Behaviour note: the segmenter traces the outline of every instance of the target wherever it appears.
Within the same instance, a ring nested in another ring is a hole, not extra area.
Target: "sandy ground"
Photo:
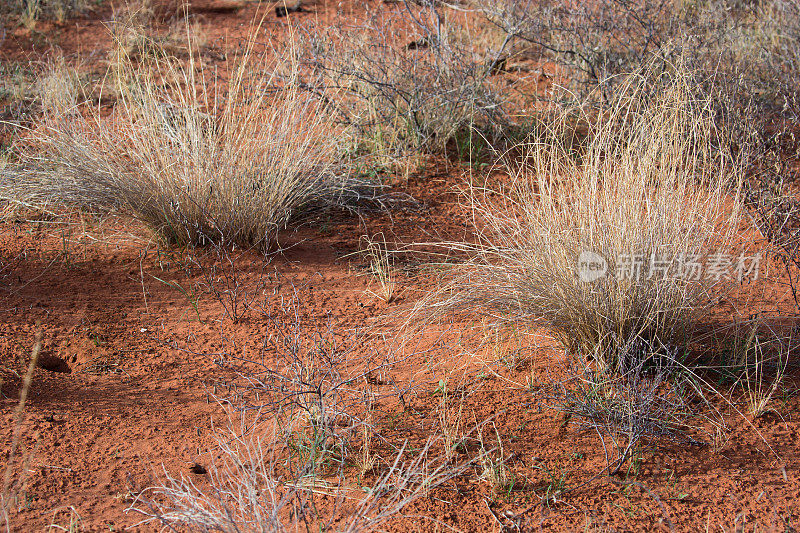
[[[14,418],[26,362],[38,330],[43,333],[42,366],[36,370],[19,433],[23,467],[14,473],[23,485],[10,517],[12,531],[36,531],[75,522],[79,531],[118,531],[142,521],[143,515],[128,510],[135,494],[159,477],[162,470],[203,480],[191,467],[208,463],[213,449],[212,421],[224,420],[224,410],[210,397],[215,384],[230,377],[230,370],[218,364],[218,354],[237,338],[240,346],[255,345],[270,332],[270,323],[254,311],[237,325],[221,319],[222,304],[204,293],[195,301],[180,290],[201,280],[184,272],[181,251],[158,248],[145,228],[124,218],[70,215],[64,220],[10,220],[0,223],[0,256],[3,276],[0,288],[0,356],[6,368],[0,399],[0,456],[7,462],[15,432]],[[425,439],[439,424],[442,398],[435,392],[440,379],[449,374],[458,385],[448,412],[461,411],[468,422],[490,421],[502,441],[507,465],[515,481],[498,493],[473,468],[412,505],[386,528],[398,531],[633,530],[788,531],[800,524],[797,398],[793,364],[776,401],[776,411],[755,419],[737,414],[721,397],[716,406],[724,415],[729,427],[701,447],[667,441],[655,443],[626,475],[589,481],[604,466],[602,448],[595,432],[564,424],[561,415],[543,407],[528,382],[546,384],[548,373],[560,365],[560,352],[542,336],[539,347],[512,365],[483,353],[461,354],[458,346],[417,355],[393,371],[398,382],[416,383],[404,402],[386,400],[377,411],[377,425],[386,439]],[[412,257],[397,263],[398,295],[388,304],[369,292],[377,290],[357,252],[362,235],[383,232],[394,242],[427,241],[469,235],[466,215],[453,191],[463,179],[462,168],[436,160],[393,190],[410,193],[419,203],[391,211],[356,215],[328,211],[281,236],[287,249],[267,262],[253,253],[235,259],[243,280],[265,293],[264,308],[275,308],[278,294],[289,296],[296,291],[303,319],[311,327],[323,327],[329,320],[343,328],[362,326],[413,305],[434,284],[435,275]],[[60,25],[41,23],[35,32],[17,30],[1,45],[0,58],[17,61],[33,60],[55,45],[88,59],[102,55],[111,43],[103,26],[110,10],[104,9]],[[207,25],[212,38],[245,30],[256,8],[228,9],[219,2],[195,2],[193,9]],[[301,17],[313,17],[338,9],[335,5],[317,4]],[[697,419],[698,434],[709,435],[711,425]],[[544,504],[543,493],[570,488]],[[776,299],[786,298],[784,289],[775,286]],[[151,523],[135,530],[157,530]],[[467,322],[452,327],[469,330]]]

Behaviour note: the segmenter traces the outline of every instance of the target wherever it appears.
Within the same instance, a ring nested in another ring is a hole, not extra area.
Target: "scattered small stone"
[[[201,465],[200,464],[195,462],[192,465],[189,469],[191,473],[195,474],[200,475],[206,474],[207,472],[206,468]]]

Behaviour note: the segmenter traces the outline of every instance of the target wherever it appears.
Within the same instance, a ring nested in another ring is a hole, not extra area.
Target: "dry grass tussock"
[[[431,316],[475,311],[498,322],[547,327],[571,354],[594,357],[600,367],[615,366],[618,355],[640,341],[651,347],[682,345],[692,329],[693,322],[725,289],[730,280],[689,276],[691,263],[708,261],[715,253],[734,253],[730,246],[741,213],[737,190],[730,188],[741,180],[739,165],[720,148],[708,101],[691,100],[692,88],[681,74],[661,76],[634,75],[619,90],[607,113],[593,119],[586,145],[575,150],[576,143],[568,142],[571,120],[565,116],[522,148],[525,155],[512,169],[512,183],[501,191],[472,186],[468,196],[478,234],[475,243],[446,243],[467,253],[470,259],[450,272],[453,277],[440,291],[420,304],[419,312]],[[578,262],[590,251],[608,264],[606,274],[590,282],[581,278]],[[669,260],[669,269],[650,260]]]
[[[7,0],[0,8],[0,14],[7,18],[8,23],[16,22],[25,27],[31,29],[35,28],[37,22],[43,19],[54,20],[60,23],[64,22],[67,18],[91,9],[92,5],[88,0]],[[5,24],[0,22],[0,32]]]
[[[319,205],[346,204],[365,191],[364,184],[350,181],[348,160],[344,151],[347,132],[331,122],[328,108],[297,89],[296,79],[271,75],[284,58],[273,61],[247,47],[230,64],[225,76],[205,66],[193,55],[184,63],[166,54],[154,54],[138,64],[123,56],[111,77],[118,100],[110,113],[95,105],[60,105],[65,99],[51,99],[59,104],[46,108],[40,125],[25,132],[16,164],[6,166],[0,175],[0,197],[39,208],[51,204],[120,210],[131,214],[155,230],[167,243],[200,244],[210,241],[265,247],[296,212]]]

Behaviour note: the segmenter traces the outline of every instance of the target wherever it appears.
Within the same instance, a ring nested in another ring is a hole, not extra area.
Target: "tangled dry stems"
[[[374,530],[398,514],[410,503],[465,472],[473,461],[454,463],[434,451],[439,438],[436,434],[414,450],[407,440],[394,446],[376,432],[371,422],[375,403],[407,393],[403,385],[392,383],[389,373],[403,358],[390,343],[356,332],[346,332],[329,321],[323,328],[310,328],[304,323],[302,310],[295,295],[265,317],[271,326],[258,353],[233,349],[217,355],[222,366],[235,371],[237,378],[221,385],[225,392],[216,398],[224,407],[228,420],[227,429],[216,430],[207,486],[184,476],[176,477],[164,470],[154,485],[140,493],[130,509],[146,515],[144,522],[156,521],[167,527],[184,527],[194,531],[291,531],[301,528],[346,532]],[[372,438],[389,445],[390,455],[382,451],[357,449],[368,445]],[[358,484],[348,481],[354,468],[361,469]]]
[[[506,43],[500,43],[496,50],[484,50],[475,46],[462,26],[449,20],[453,14],[434,2],[404,3],[398,11],[376,13],[355,28],[340,22],[324,27],[304,27],[297,60],[303,65],[307,89],[329,101],[334,101],[344,121],[359,129],[361,148],[386,155],[402,154],[409,150],[442,150],[458,135],[473,128],[498,135],[508,120],[503,104],[504,97],[489,82],[493,62],[502,52]]]
[[[569,378],[555,383],[549,397],[553,408],[565,414],[564,424],[571,422],[581,427],[595,430],[602,443],[609,475],[615,475],[644,445],[646,439],[668,439],[684,443],[696,443],[684,433],[692,411],[687,400],[693,396],[693,388],[682,375],[677,350],[649,346],[645,341],[636,341],[627,347],[626,351],[618,356],[618,368],[597,371],[573,358],[567,362]]]
[[[310,528],[320,531],[356,532],[376,530],[396,516],[407,506],[463,472],[467,465],[451,466],[441,461],[432,453],[430,440],[420,451],[412,453],[404,445],[373,483],[365,487],[350,486],[341,478],[327,482],[318,479],[310,482],[305,476],[315,476],[315,465],[295,465],[295,475],[284,473],[284,463],[271,454],[269,445],[255,436],[235,432],[217,433],[217,445],[222,459],[209,467],[209,488],[202,487],[185,476],[177,478],[164,471],[161,483],[141,492],[129,509],[144,514],[147,518],[139,524],[155,521],[168,528],[182,527],[192,531],[270,531],[279,532]]]

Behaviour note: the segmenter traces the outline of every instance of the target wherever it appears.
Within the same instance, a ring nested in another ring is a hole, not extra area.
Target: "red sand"
[[[197,301],[200,321],[188,298],[166,281],[191,286],[181,269],[180,254],[160,251],[149,239],[147,230],[121,218],[90,224],[85,233],[74,216],[69,225],[26,221],[0,222],[0,256],[6,263],[0,299],[0,365],[18,372],[5,374],[0,399],[0,455],[4,471],[12,441],[14,413],[26,362],[38,328],[44,333],[43,358],[51,369],[37,368],[21,427],[24,489],[10,513],[11,531],[32,531],[77,520],[79,531],[118,531],[144,518],[126,510],[134,493],[146,487],[162,466],[175,475],[189,475],[192,464],[207,464],[212,420],[221,420],[222,410],[209,399],[206,386],[226,377],[212,356],[220,349],[220,334],[256,344],[268,328],[256,313],[239,324],[217,321],[222,307],[206,295]],[[376,423],[386,439],[425,438],[439,422],[437,382],[458,364],[453,380],[469,371],[456,396],[463,394],[465,421],[493,419],[516,483],[499,494],[473,470],[409,506],[388,528],[399,531],[459,530],[463,531],[592,530],[652,530],[673,528],[680,531],[788,531],[800,523],[798,452],[797,396],[794,376],[789,376],[775,404],[779,412],[756,419],[735,414],[720,401],[730,427],[713,446],[697,447],[660,442],[643,455],[627,476],[598,479],[541,503],[545,492],[580,485],[602,470],[604,460],[597,434],[562,425],[562,416],[541,407],[526,387],[528,377],[545,381],[546,372],[557,365],[558,351],[544,344],[530,359],[512,369],[461,356],[440,366],[411,361],[421,384],[405,406],[387,405]],[[328,314],[338,325],[355,326],[414,303],[432,282],[411,260],[398,270],[399,296],[388,304],[369,294],[370,278],[356,275],[365,262],[354,255],[361,235],[382,232],[401,243],[464,235],[466,218],[451,190],[461,181],[459,170],[438,163],[396,189],[414,195],[425,207],[359,217],[332,213],[283,236],[293,246],[266,267],[281,277],[266,279],[264,289],[297,287],[309,326],[322,325]],[[5,59],[37,58],[53,42],[69,54],[102,55],[110,42],[102,25],[110,11],[103,9],[60,26],[42,23],[34,34],[18,30],[3,43],[0,56]],[[255,6],[228,11],[193,2],[214,37],[242,31],[253,18]],[[255,279],[261,266],[256,256],[246,256],[238,260],[239,268]],[[313,17],[337,7],[319,4],[300,17]],[[399,380],[410,379],[408,364],[397,371]]]

